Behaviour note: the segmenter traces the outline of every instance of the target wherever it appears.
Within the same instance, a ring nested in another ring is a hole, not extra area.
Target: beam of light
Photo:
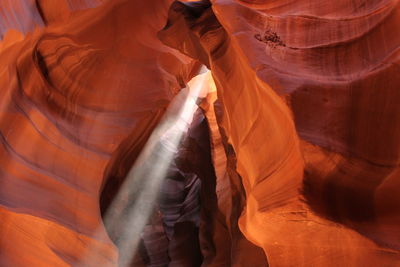
[[[195,112],[198,108],[196,103],[200,96],[204,96],[205,85],[209,75],[208,71],[195,77],[190,83],[190,88],[185,88],[173,99],[160,123],[154,130],[142,151],[129,172],[120,190],[108,209],[104,219],[104,223],[111,232],[117,232],[118,236],[116,244],[119,249],[119,266],[124,267],[129,266],[138,249],[142,232],[154,210],[155,204],[159,194],[160,187],[167,176],[171,164],[178,149],[183,136],[187,132]],[[79,266],[90,266],[90,257]]]

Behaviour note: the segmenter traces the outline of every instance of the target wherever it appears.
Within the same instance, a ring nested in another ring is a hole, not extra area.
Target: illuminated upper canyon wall
[[[201,261],[197,254],[202,251],[204,266],[400,266],[399,121],[399,43],[400,8],[398,0],[332,1],[309,0],[251,1],[216,0],[185,4],[169,1],[111,1],[93,9],[70,11],[85,8],[85,1],[38,1],[42,4],[1,0],[0,11],[0,32],[13,28],[27,34],[37,25],[42,27],[26,37],[14,31],[0,45],[0,131],[1,135],[0,164],[2,168],[0,193],[1,217],[0,266],[75,266],[85,258],[93,259],[92,266],[117,266],[117,250],[103,226],[100,209],[108,205],[173,97],[199,70],[197,60],[210,68],[217,88],[200,105],[207,119],[191,132],[178,157],[173,179],[181,172],[194,173],[201,178],[200,222],[190,219],[199,229],[185,223],[170,225],[160,232],[164,224],[180,214],[164,206],[165,218],[153,218],[153,227],[147,227],[143,237],[145,252],[136,257],[132,266],[169,263],[173,266],[198,266]],[[195,196],[183,191],[189,175],[173,187],[164,187],[178,196],[186,195],[190,207],[196,211]],[[207,135],[211,136],[212,160],[207,151]],[[200,245],[193,250],[187,250],[191,241]],[[180,205],[185,201],[177,197],[172,200]],[[209,169],[211,159],[216,173]],[[97,3],[86,1],[88,8]]]

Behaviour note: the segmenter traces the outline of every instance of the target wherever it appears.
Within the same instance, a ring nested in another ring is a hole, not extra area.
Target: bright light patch
[[[116,245],[119,248],[120,266],[124,267],[129,265],[137,251],[143,230],[153,212],[155,203],[161,186],[168,173],[169,168],[173,160],[183,136],[187,132],[195,112],[198,108],[196,103],[201,95],[203,98],[207,93],[208,88],[207,83],[210,76],[208,71],[197,76],[189,83],[189,87],[184,89],[174,98],[160,123],[153,132],[145,146],[128,175],[120,190],[110,206],[104,218],[104,222],[111,231],[115,230],[119,233],[119,238]],[[82,263],[81,266],[88,266],[92,260],[91,256],[86,259],[86,264]],[[125,223],[119,222],[122,217]],[[122,225],[125,229],[118,229]]]

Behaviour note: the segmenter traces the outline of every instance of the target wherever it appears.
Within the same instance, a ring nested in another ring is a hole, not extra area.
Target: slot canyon
[[[0,267],[286,267],[400,267],[400,0],[208,0],[192,1],[154,0],[0,0]]]

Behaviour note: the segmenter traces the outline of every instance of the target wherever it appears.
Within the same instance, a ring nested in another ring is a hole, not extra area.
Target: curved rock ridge
[[[238,227],[238,221],[243,208],[246,202],[246,198],[241,178],[235,170],[236,162],[236,158],[232,148],[228,143],[226,133],[217,125],[222,121],[223,107],[221,103],[218,99],[214,81],[210,79],[210,92],[206,100],[202,105],[206,115],[211,137],[212,154],[213,162],[216,173],[215,191],[217,200],[215,206],[209,211],[210,217],[214,219],[208,221],[208,234],[213,245],[205,246],[208,250],[203,248],[204,266],[247,266],[245,265],[265,267],[268,266],[265,254],[261,249],[246,239]]]
[[[213,74],[223,108],[222,120],[218,125],[226,134],[236,156],[236,171],[241,176],[246,194],[246,204],[240,220],[240,227],[246,237],[264,250],[270,266],[399,266],[400,215],[398,181],[399,142],[397,136],[400,123],[397,118],[398,110],[398,60],[399,36],[395,33],[400,21],[399,1],[362,1],[355,7],[351,1],[327,2],[322,6],[320,1],[237,1],[216,0],[185,4],[176,2],[171,6],[168,24],[159,35],[165,43],[208,65]]]
[[[351,1],[342,1],[321,5],[320,1],[303,1],[289,2],[286,8],[275,2],[266,2],[247,5],[239,1],[235,4],[221,1],[213,1],[213,9],[224,28],[241,48],[252,69],[256,71],[258,77],[268,83],[278,94],[283,95],[292,111],[298,135],[306,142],[302,152],[306,163],[305,194],[310,204],[322,215],[352,228],[385,248],[400,249],[400,228],[396,227],[400,219],[400,208],[397,190],[400,153],[398,135],[400,125],[398,105],[400,79],[394,74],[398,72],[400,39],[396,31],[400,22],[400,1],[362,1],[357,5],[352,5]],[[255,36],[256,32],[275,33],[285,45],[283,46],[269,40],[260,42]],[[237,16],[241,20],[231,20]]]
[[[91,266],[116,266],[118,257],[116,249],[107,235],[103,226],[99,204],[107,165],[118,152],[120,144],[128,139],[137,145],[136,150],[140,151],[148,134],[156,125],[172,98],[198,70],[198,63],[164,45],[157,39],[156,34],[165,22],[169,1],[130,1],[120,0],[107,3],[98,8],[85,10],[68,18],[63,24],[56,24],[29,34],[18,42],[10,42],[0,51],[0,141],[0,162],[1,168],[0,209],[2,239],[0,243],[0,266],[75,266],[84,258],[96,254]]]

